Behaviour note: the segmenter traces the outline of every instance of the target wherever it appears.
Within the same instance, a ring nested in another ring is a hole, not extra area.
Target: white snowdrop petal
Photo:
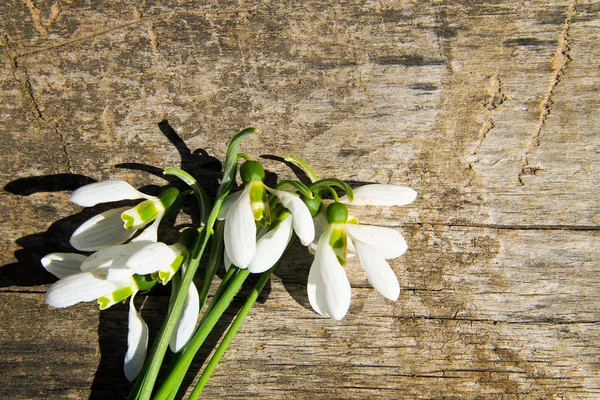
[[[411,203],[417,198],[417,192],[408,187],[402,186],[379,184],[373,184],[369,185],[366,185],[353,189],[354,198],[352,202],[349,202],[346,195],[340,198],[340,202],[355,205],[393,206],[403,206]]]
[[[136,230],[126,230],[121,219],[121,213],[129,208],[123,207],[121,208],[113,209],[106,211],[91,218],[82,224],[73,234],[70,239],[70,243],[76,249],[82,251],[95,251],[110,246],[121,244],[125,242],[135,234]]]
[[[41,259],[41,263],[46,270],[58,278],[63,278],[70,275],[81,272],[80,268],[83,262],[86,260],[87,256],[75,253],[51,253]]]
[[[292,216],[288,215],[279,225],[265,234],[258,240],[256,253],[251,263],[249,264],[248,269],[251,273],[261,273],[266,271],[272,267],[282,256],[292,236]]]
[[[122,267],[118,267],[116,268],[112,268],[108,269],[106,276],[106,280],[112,282],[116,284],[120,287],[136,287],[136,283],[132,276],[133,276],[134,272],[128,268]]]
[[[155,198],[139,191],[126,182],[119,180],[110,180],[93,183],[79,188],[72,193],[69,200],[77,205],[85,207],[90,207],[100,203],[137,199],[150,199]]]
[[[297,196],[288,192],[276,190],[274,192],[279,199],[282,205],[292,213],[294,231],[304,246],[308,246],[315,238],[315,229],[313,220],[309,210],[303,201]]]
[[[138,242],[104,248],[94,253],[90,256],[82,263],[81,268],[82,271],[92,271],[100,269],[105,269],[113,267],[123,267],[128,257],[133,253],[141,249],[154,243],[149,241]]]
[[[151,242],[151,244],[133,250],[129,254],[125,262],[125,266],[137,274],[142,275],[149,274],[169,265],[177,258],[178,253],[166,244],[161,242]]]
[[[198,291],[194,283],[191,283],[183,308],[180,318],[177,324],[169,345],[171,350],[176,353],[182,350],[187,344],[191,338],[195,330],[199,314],[199,296]]]
[[[226,217],[231,207],[239,198],[242,195],[243,191],[240,191],[233,193],[226,197],[222,204],[217,217],[218,220],[224,220]]]
[[[330,231],[327,231],[320,239],[315,258],[311,266],[308,279],[307,290],[310,303],[315,311],[324,316],[328,316],[338,320],[342,319],[346,314],[349,308],[351,299],[351,288],[344,269],[340,264],[333,250],[329,245]]]
[[[359,241],[355,241],[355,247],[361,263],[369,281],[374,288],[382,295],[388,299],[393,301],[397,300],[400,294],[400,289],[397,277],[388,263],[377,251],[368,245]]]
[[[165,214],[159,214],[153,222],[148,226],[137,236],[131,240],[131,242],[144,241],[148,241],[157,242],[158,234],[158,229],[162,218]]]
[[[142,369],[145,359],[147,350],[149,333],[147,325],[135,308],[134,303],[134,296],[131,295],[128,321],[127,350],[124,361],[124,372],[127,379],[131,382],[138,376]]]
[[[45,300],[48,305],[59,308],[67,307],[75,304],[81,302],[91,301],[111,293],[119,288],[119,286],[89,272],[80,272],[61,279],[52,285],[47,292],[45,296]]]
[[[253,259],[256,252],[256,227],[250,200],[248,186],[244,191],[244,193],[231,207],[225,220],[224,231],[224,242],[227,253],[233,265],[243,269],[247,267]]]
[[[227,253],[227,251],[225,248],[223,253],[224,261],[224,267],[226,272],[228,271],[232,264],[232,263]]]
[[[407,243],[401,234],[398,230],[383,227],[364,225],[350,224],[346,224],[345,230],[351,238],[369,245],[373,248],[386,259],[396,258],[405,253],[408,247]]]

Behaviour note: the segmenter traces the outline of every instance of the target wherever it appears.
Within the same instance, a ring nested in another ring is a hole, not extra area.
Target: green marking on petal
[[[120,288],[111,293],[110,295],[106,296],[99,297],[97,301],[99,302],[100,310],[104,310],[115,304],[124,300],[128,298],[135,293],[136,289],[132,287],[128,286],[126,287]]]
[[[159,280],[160,281],[162,285],[166,285],[172,278],[175,272],[171,269],[165,269],[157,272],[157,280]]]
[[[113,300],[116,302],[119,302],[126,299],[132,295],[133,295],[134,291],[132,287],[126,287],[118,289],[112,293]]]
[[[268,197],[267,192],[263,183],[255,183],[251,182],[250,193],[250,199],[251,205],[253,212],[254,218],[261,226],[265,226],[270,224],[271,220],[270,213],[270,209],[268,201]]]
[[[109,298],[104,296],[100,297],[99,297],[97,301],[99,305],[100,310],[104,310],[108,308],[112,305],[116,303]]]
[[[124,228],[130,230],[128,229],[133,229],[133,226],[135,222],[135,218],[134,218],[124,212],[121,215],[121,219],[123,220],[124,224]]]
[[[164,208],[159,200],[145,200],[136,206],[123,212],[120,217],[124,222],[125,229],[139,229],[151,222],[159,215],[159,213],[164,211]]]
[[[348,242],[347,235],[345,231],[342,226],[332,228],[332,232],[330,237],[329,244],[334,251],[341,265],[344,266],[346,262],[347,254],[347,246]]]

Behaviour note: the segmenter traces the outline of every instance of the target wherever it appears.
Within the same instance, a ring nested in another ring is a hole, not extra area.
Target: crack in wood
[[[558,46],[555,51],[552,60],[552,65],[553,73],[550,80],[550,83],[545,95],[540,104],[540,112],[536,128],[531,137],[525,152],[521,169],[518,178],[519,185],[524,186],[523,176],[528,175],[536,175],[541,169],[538,167],[531,167],[529,161],[529,154],[532,149],[539,146],[541,134],[549,114],[551,113],[551,109],[553,102],[552,97],[556,88],[563,78],[566,72],[568,66],[571,61],[570,31],[571,21],[575,10],[576,0],[571,0],[568,5],[568,9],[558,43]]]
[[[537,230],[560,231],[600,231],[600,226],[596,225],[516,225],[494,224],[481,224],[473,223],[469,224],[455,223],[422,222],[416,222],[414,223],[403,223],[398,226],[401,227],[419,227],[425,225],[449,227],[472,228],[478,228],[498,230]]]
[[[23,57],[35,54],[52,50],[58,49],[62,47],[87,41],[88,40],[96,38],[103,35],[124,29],[137,26],[142,22],[143,18],[137,20],[137,19],[114,27],[98,31],[85,36],[79,37],[49,46],[31,50],[19,54],[19,57]]]
[[[36,98],[30,76],[26,67],[19,63],[20,56],[12,47],[10,43],[10,38],[4,34],[4,43],[7,49],[9,62],[13,78],[20,88],[22,94],[29,102],[31,114],[38,124],[38,130],[43,125],[50,125],[59,138],[66,163],[66,168],[69,173],[72,173],[70,156],[67,149],[68,144],[59,129],[59,123],[51,121],[44,116],[42,112],[39,104]]]

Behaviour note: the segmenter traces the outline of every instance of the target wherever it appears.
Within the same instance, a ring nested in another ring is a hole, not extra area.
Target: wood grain
[[[65,251],[71,231],[94,212],[68,204],[69,191],[92,181],[118,177],[150,191],[166,182],[151,172],[178,165],[198,175],[210,191],[215,189],[228,138],[246,126],[258,126],[260,134],[243,142],[242,150],[251,155],[297,156],[308,161],[321,176],[335,176],[357,184],[369,182],[409,185],[420,193],[416,203],[400,208],[352,208],[361,222],[401,229],[409,244],[409,252],[392,262],[404,292],[396,304],[383,299],[369,286],[358,264],[348,266],[354,299],[348,316],[340,322],[320,318],[309,308],[305,288],[311,257],[300,245],[293,247],[205,389],[206,398],[316,399],[425,398],[552,398],[587,399],[600,397],[600,256],[600,204],[598,197],[600,154],[600,45],[600,3],[593,1],[428,1],[258,2],[220,0],[207,3],[143,1],[93,2],[30,0],[0,4],[2,34],[0,175],[2,180],[0,223],[0,397],[9,399],[124,398],[129,387],[122,374],[127,318],[125,304],[100,313],[93,303],[57,310],[44,305],[43,294],[54,280],[38,262],[48,252]],[[155,334],[169,298],[164,290],[137,299]],[[295,176],[281,163],[265,158],[271,181]],[[167,220],[166,228],[187,220]],[[187,381],[202,366],[199,359]]]

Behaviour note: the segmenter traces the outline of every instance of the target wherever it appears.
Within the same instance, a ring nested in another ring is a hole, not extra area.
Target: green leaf
[[[256,133],[258,129],[254,128],[246,128],[236,135],[230,142],[226,155],[222,181],[217,193],[217,199],[226,197],[233,186],[235,180],[236,166],[238,158],[238,148],[241,141],[245,136]]]

